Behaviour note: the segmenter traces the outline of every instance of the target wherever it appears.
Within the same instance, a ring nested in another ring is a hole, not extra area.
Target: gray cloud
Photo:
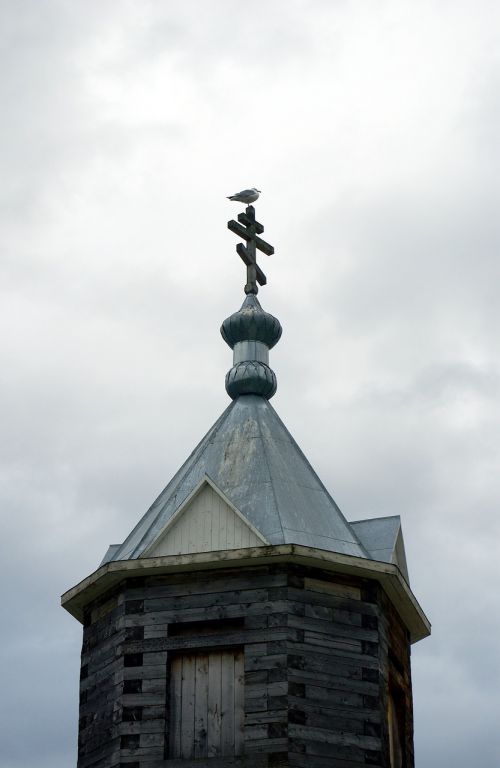
[[[88,2],[29,2],[0,4],[1,58],[0,320],[3,330],[0,357],[2,555],[5,617],[0,654],[4,687],[0,763],[7,768],[61,768],[75,764],[80,626],[58,607],[58,595],[95,569],[108,544],[122,540],[227,403],[222,381],[231,359],[218,331],[221,320],[241,303],[243,275],[224,224],[231,213],[223,196],[253,183],[264,190],[258,209],[277,254],[264,264],[269,280],[261,302],[282,320],[285,335],[271,355],[280,388],[274,405],[349,519],[401,513],[413,587],[434,625],[434,635],[414,648],[417,766],[497,767],[497,618],[499,466],[498,230],[498,8],[494,3],[384,4],[279,2],[257,9],[232,3]]]

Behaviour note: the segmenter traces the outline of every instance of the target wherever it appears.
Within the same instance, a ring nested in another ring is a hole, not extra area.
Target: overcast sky
[[[500,269],[499,264],[500,6],[497,0],[378,0],[273,0],[239,3],[234,0],[0,0],[0,300],[1,538],[2,593],[0,765],[4,768],[70,768],[76,765],[80,624],[59,607],[59,595],[96,568],[109,543],[121,542],[229,401],[223,384],[232,356],[219,334],[220,321],[242,304],[245,274],[225,222],[240,210],[224,196],[253,184],[263,191],[256,210],[277,253],[263,263],[269,283],[258,295],[264,307],[279,317],[285,333],[270,357],[279,382],[273,404],[349,520],[401,513],[413,590],[433,624],[433,636],[413,647],[416,768],[499,768],[499,654]]]

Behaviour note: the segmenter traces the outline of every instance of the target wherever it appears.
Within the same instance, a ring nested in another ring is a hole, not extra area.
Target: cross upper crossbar
[[[248,241],[254,241],[256,248],[267,255],[274,255],[274,249],[275,248],[250,231],[251,227],[244,227],[236,221],[232,220],[228,222],[228,228],[236,234]],[[263,231],[263,227],[261,231]]]
[[[246,241],[246,246],[239,242],[236,247],[237,253],[247,266],[247,283],[245,287],[245,293],[250,293],[257,294],[258,290],[257,284],[258,282],[261,286],[266,284],[267,280],[265,275],[257,263],[256,258],[256,251],[258,250],[268,255],[272,255],[275,248],[258,236],[264,231],[264,226],[255,220],[255,208],[251,205],[246,208],[245,212],[238,215],[238,222],[234,220],[230,220],[227,226],[234,233]]]
[[[238,221],[244,225],[248,227],[253,225],[257,234],[260,234],[264,232],[264,228],[262,224],[252,219],[253,218],[244,212],[239,214],[238,215]]]

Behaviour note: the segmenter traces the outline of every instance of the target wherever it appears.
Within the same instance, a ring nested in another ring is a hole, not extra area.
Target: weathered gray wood
[[[254,255],[241,243],[238,243],[236,247],[237,252],[240,257],[246,265],[248,267],[253,266],[255,270],[257,282],[262,286],[267,284],[267,280],[266,276],[261,269],[254,259]]]
[[[221,655],[221,728],[221,752],[222,756],[234,754],[234,739],[235,731],[234,708],[235,704],[234,699],[234,686],[235,682],[234,667],[234,653],[230,652],[223,652]]]
[[[330,673],[330,674],[319,671],[320,667],[311,669],[295,669],[289,668],[288,677],[289,682],[300,684],[313,684],[317,686],[322,685],[332,690],[352,692],[372,696],[377,696],[379,692],[379,684]]]
[[[209,758],[220,757],[221,753],[221,658],[220,654],[209,654],[208,709],[207,750]]]
[[[244,709],[245,699],[244,697],[245,687],[244,653],[241,651],[235,654],[234,663],[235,690],[234,699],[234,754],[237,756],[243,754],[244,750],[245,724],[245,707]]]
[[[196,658],[195,708],[195,732],[194,736],[195,748],[195,758],[207,757],[208,753],[207,748],[208,718],[208,662],[209,658],[207,654],[198,654]]]
[[[245,293],[250,294],[258,294],[257,282],[261,285],[265,285],[267,280],[265,275],[257,264],[256,251],[258,250],[269,255],[274,254],[274,248],[268,243],[257,236],[264,231],[263,226],[255,220],[255,210],[252,206],[248,206],[245,212],[238,215],[238,221],[232,220],[228,222],[228,228],[247,242],[247,247],[240,243],[236,248],[238,254],[247,266],[247,282],[245,288]]]
[[[279,668],[283,669],[287,668],[287,654],[266,655],[261,656],[260,655],[253,658],[249,658],[246,665],[247,670],[266,670]]]
[[[270,256],[274,254],[274,247],[244,227],[234,220],[228,221],[228,228],[234,233],[246,240],[247,242],[254,241],[257,249]]]
[[[297,643],[294,646],[294,653],[300,654],[300,658],[305,660],[301,667],[305,669],[310,668],[309,663],[309,659],[314,664],[313,669],[321,667],[323,671],[328,672],[336,671],[340,674],[346,675],[350,675],[354,678],[361,678],[363,669],[378,670],[378,660],[377,656],[348,651],[335,647],[329,648],[327,643],[323,646],[306,643]],[[292,660],[291,664],[296,664]]]
[[[332,746],[326,745],[326,751],[322,751],[325,745],[319,744],[319,749],[315,749],[316,743],[310,744],[303,744],[304,754],[290,755],[290,766],[297,768],[366,768],[365,753],[360,750],[356,752],[353,749],[350,755],[351,760],[346,757],[338,757],[332,756]]]
[[[257,234],[261,234],[264,232],[264,228],[262,224],[254,220],[254,216],[249,216],[247,212],[242,213],[238,214],[238,221],[244,225],[249,226],[253,225]]]
[[[288,709],[279,710],[260,712],[245,712],[245,727],[256,724],[267,723],[279,723],[286,722],[288,715]]]
[[[81,683],[79,768],[106,768],[134,763],[142,768],[171,768],[175,765],[199,765],[210,756],[210,766],[256,766],[260,760],[309,768],[360,768],[369,765],[389,766],[388,693],[392,689],[400,711],[401,745],[408,768],[413,768],[411,685],[408,632],[382,591],[355,577],[332,578],[320,569],[283,565],[229,570],[222,575],[178,573],[167,576],[145,578],[97,602],[85,627],[82,661],[85,667]],[[183,738],[182,718],[189,696],[182,700],[183,675],[175,670],[187,655],[193,659],[192,735]],[[222,702],[222,662],[212,687],[214,668],[223,653],[232,657],[233,671]],[[244,740],[245,756],[238,758],[222,754],[224,749],[240,750]],[[127,667],[132,655],[142,659],[142,666]],[[223,731],[232,718],[232,741]],[[172,757],[186,748],[193,758]],[[167,740],[168,762],[160,758]],[[137,746],[126,737],[142,736]],[[140,713],[141,720],[127,718],[133,712]],[[227,704],[233,695],[232,715]],[[177,680],[180,685],[178,697],[174,692]],[[206,721],[206,748],[202,740]],[[206,694],[206,717],[202,700]],[[185,739],[193,743],[190,753]],[[202,672],[205,658],[208,672]],[[124,690],[125,680],[133,683]]]
[[[182,719],[181,715],[182,695],[182,657],[173,657],[170,668],[170,721],[169,744],[169,753],[170,757],[177,757],[181,755],[181,735]]]
[[[263,753],[272,754],[276,752],[285,752],[288,747],[288,738],[272,738],[268,736],[261,739],[258,739],[248,742],[246,746],[246,751],[248,754]]]
[[[150,720],[131,723],[119,723],[112,727],[111,732],[112,736],[127,734],[156,734],[161,735],[162,741],[164,742],[165,723],[164,720],[159,720],[153,721]]]
[[[127,595],[132,599],[144,598],[151,599],[159,597],[179,597],[183,598],[211,593],[232,592],[244,590],[286,586],[287,582],[287,571],[272,569],[268,566],[258,566],[251,575],[242,575],[241,570],[233,570],[229,569],[222,575],[215,573],[205,574],[203,580],[190,578],[184,573],[173,573],[167,580],[160,578],[153,579],[148,587],[133,588],[127,589]]]
[[[297,604],[302,602],[306,607],[311,606],[311,602],[315,606],[329,606],[349,611],[349,612],[377,616],[381,613],[378,605],[362,600],[359,601],[347,598],[342,598],[331,594],[323,593],[316,593],[312,602],[311,594],[295,587],[289,587],[288,592],[289,599],[293,601]]]
[[[146,613],[151,614],[159,613],[163,611],[182,611],[186,609],[206,608],[212,606],[222,606],[230,604],[235,604],[261,602],[268,600],[269,591],[266,587],[256,588],[249,585],[246,589],[222,589],[216,594],[209,592],[196,595],[187,595],[184,597],[178,596],[174,598],[169,596],[165,597],[157,597],[145,600]],[[180,619],[181,622],[187,619]]]
[[[332,728],[321,728],[308,725],[290,724],[289,729],[289,737],[301,739],[309,741],[314,741],[331,745],[339,745],[349,747],[358,747],[364,749],[369,749],[376,750],[380,749],[380,739],[368,736],[350,733],[332,732]]]
[[[231,758],[227,757],[221,758],[211,758],[208,764],[209,768],[268,768],[268,759],[266,754],[261,755],[256,755],[235,757]],[[205,768],[204,764],[199,761],[172,760],[167,763],[157,763],[141,762],[141,768]]]
[[[289,618],[289,626],[320,633],[326,634],[330,636],[336,636],[340,638],[347,638],[351,640],[363,640],[377,643],[378,637],[377,631],[356,626],[350,626],[343,624],[337,624],[319,619],[315,619],[304,616],[302,617],[291,615]]]
[[[181,753],[177,756],[192,760],[194,756],[194,706],[195,684],[195,655],[183,655],[182,662],[181,716],[182,720],[181,727]]]
[[[229,632],[225,635],[207,634],[188,636],[182,636],[151,638],[146,638],[142,641],[134,641],[123,646],[127,653],[133,653],[141,650],[145,652],[159,652],[173,650],[212,648],[242,645],[246,641],[252,643],[270,639],[274,641],[286,640],[290,639],[291,633],[278,628],[274,629],[251,631]],[[328,644],[327,637],[324,644]]]

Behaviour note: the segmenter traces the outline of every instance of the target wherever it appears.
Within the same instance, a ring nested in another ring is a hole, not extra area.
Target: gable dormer
[[[142,554],[141,557],[152,557],[245,548],[264,545],[269,543],[232,503],[208,476],[205,476],[192,492],[173,514],[155,539]]]

